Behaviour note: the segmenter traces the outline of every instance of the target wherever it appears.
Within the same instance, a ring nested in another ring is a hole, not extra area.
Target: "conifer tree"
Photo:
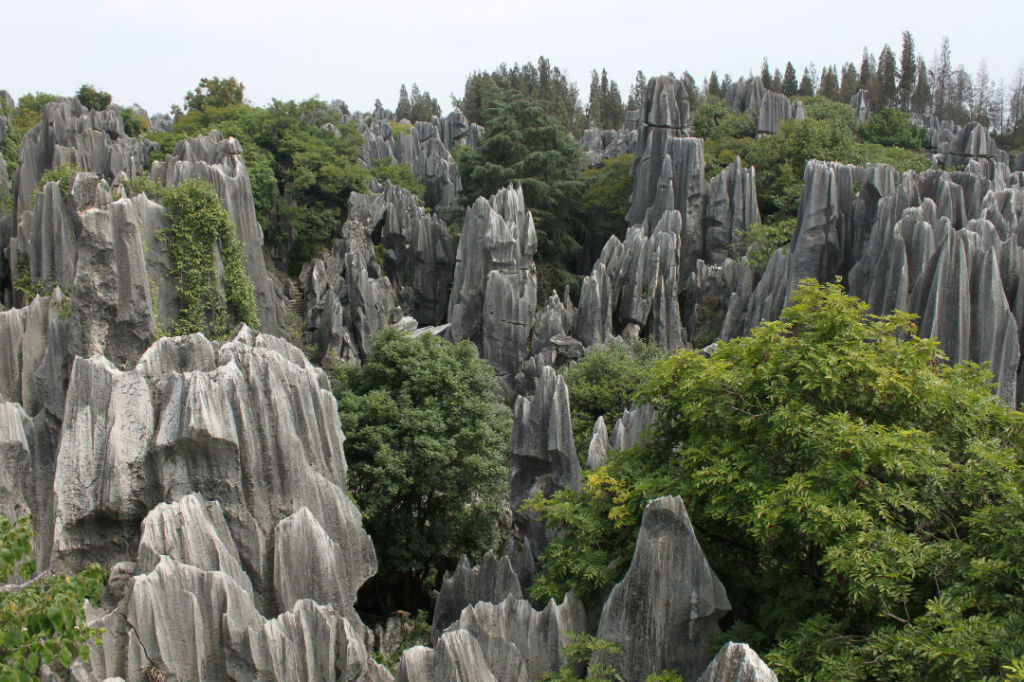
[[[782,92],[788,97],[792,97],[796,95],[798,90],[798,86],[795,69],[791,62],[787,62],[785,73],[782,84]]]
[[[900,105],[905,111],[910,109],[917,78],[917,63],[913,38],[909,31],[904,31],[899,73],[899,85],[898,85]]]

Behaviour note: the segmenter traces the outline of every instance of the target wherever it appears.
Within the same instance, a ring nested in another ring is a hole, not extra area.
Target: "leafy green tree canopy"
[[[349,469],[349,487],[363,513],[365,525],[374,541],[380,566],[379,578],[425,590],[436,586],[429,583],[454,566],[461,553],[477,557],[500,539],[503,507],[507,492],[507,454],[511,425],[510,411],[500,402],[498,384],[489,363],[478,357],[475,347],[468,340],[454,345],[429,334],[415,338],[389,327],[374,334],[365,364],[342,370],[337,394],[341,421],[347,438],[345,448]]]
[[[112,97],[110,93],[97,90],[90,84],[83,84],[76,93],[76,97],[83,105],[92,110],[101,110],[106,108],[112,101]]]
[[[199,83],[195,90],[189,91],[184,98],[186,112],[196,110],[203,110],[209,107],[223,107],[242,104],[244,99],[244,85],[233,77],[225,78],[214,77],[210,78],[201,78]]]
[[[18,585],[8,585],[0,590],[0,680],[35,681],[43,663],[59,670],[68,668],[74,658],[89,659],[89,641],[100,637],[101,631],[87,626],[84,605],[86,598],[97,604],[106,584],[106,572],[96,563],[74,576],[64,575],[41,576],[32,580],[28,580],[35,571],[35,564],[30,554],[33,532],[29,517],[20,518],[13,526],[5,516],[0,515],[0,583],[7,581],[13,573],[28,581]]]
[[[589,474],[582,492],[569,491],[533,503],[558,532],[548,551],[534,597],[578,586],[588,595],[617,580],[626,567],[645,502],[655,496],[681,494],[708,559],[725,585],[734,609],[726,637],[751,643],[783,679],[882,680],[996,679],[1007,665],[1023,670],[1024,566],[1024,414],[1008,409],[993,394],[992,375],[971,363],[950,366],[935,340],[919,338],[910,314],[870,315],[866,303],[845,295],[839,285],[804,282],[780,320],[759,325],[749,336],[722,343],[711,357],[684,350],[657,367],[644,395],[657,406],[659,417],[640,447],[613,455],[608,465]]]

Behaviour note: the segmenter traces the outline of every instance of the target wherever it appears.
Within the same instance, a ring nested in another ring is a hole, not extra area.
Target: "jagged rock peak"
[[[215,130],[206,135],[179,141],[174,151],[161,162],[153,162],[150,172],[151,177],[166,186],[175,186],[187,178],[197,177],[208,181],[215,189],[236,225],[236,235],[244,247],[246,258],[246,271],[252,283],[262,332],[284,336],[284,324],[281,303],[268,273],[263,251],[263,231],[257,220],[250,178],[244,162],[242,145],[233,137],[226,138]]]
[[[858,119],[863,123],[867,123],[871,114],[871,110],[869,98],[869,94],[867,90],[861,89],[851,98],[850,105],[854,110]]]
[[[777,682],[777,676],[747,644],[729,642],[721,648],[712,661],[699,677],[697,682]]]
[[[306,507],[326,536],[346,550],[346,591],[354,597],[353,584],[375,572],[376,560],[372,544],[362,527],[360,513],[348,497],[342,433],[336,403],[323,370],[313,367],[300,351],[277,337],[255,333],[243,325],[232,341],[216,346],[201,337],[159,339],[132,370],[121,371],[104,358],[76,359],[71,375],[53,485],[55,515],[53,548],[48,554],[51,566],[69,571],[95,560],[114,562],[131,555],[139,538],[139,523],[155,505],[196,493],[220,503],[229,530],[261,604],[272,601],[276,569],[270,558],[278,522]],[[182,344],[190,345],[207,364],[214,357],[216,365],[180,372],[175,365],[183,361]],[[90,480],[108,481],[102,488],[86,484]]]
[[[457,251],[454,277],[448,306],[449,338],[454,341],[469,339],[476,343],[481,353],[506,381],[518,372],[527,355],[527,341],[536,306],[537,277],[533,257],[537,247],[537,238],[532,216],[526,209],[521,187],[511,185],[500,190],[489,199],[478,198],[467,212]]]
[[[641,682],[649,675],[667,669],[677,670],[686,680],[694,680],[712,659],[707,649],[707,638],[718,630],[718,622],[731,608],[723,586],[709,565],[696,538],[682,499],[676,496],[658,498],[648,503],[644,512],[632,562],[623,580],[613,588],[603,607],[597,637],[622,644],[622,653],[609,658],[598,656],[599,660],[611,662],[628,682]]]
[[[570,591],[559,606],[552,598],[541,612],[533,609],[528,601],[510,596],[499,603],[481,602],[464,608],[458,621],[451,625],[448,631],[463,630],[472,633],[480,645],[490,668],[500,680],[516,679],[524,667],[530,680],[540,680],[545,673],[556,671],[566,663],[564,649],[570,642],[569,634],[586,631],[586,617],[582,602]]]
[[[75,98],[64,98],[47,104],[39,124],[25,133],[21,141],[18,170],[15,179],[15,197],[14,216],[31,206],[34,189],[44,172],[67,162],[111,180],[122,172],[131,177],[140,173],[148,164],[150,154],[157,145],[153,141],[126,137],[120,109],[111,107],[98,111],[88,109]]]
[[[414,646],[403,653],[394,682],[434,682],[438,681],[463,682],[499,682],[490,669],[480,645],[470,632],[462,629],[443,634],[434,649],[421,646]],[[527,682],[528,678],[522,676],[512,679],[512,682]]]
[[[780,124],[792,119],[792,106],[785,94],[766,91],[763,97],[758,111],[757,130],[758,135],[774,134],[778,132]]]
[[[506,597],[523,598],[519,581],[508,557],[497,558],[489,550],[482,559],[480,565],[471,568],[467,556],[462,555],[454,572],[445,575],[435,606],[432,628],[433,641],[437,641],[443,631],[452,623],[456,621],[464,608],[479,602],[501,603]]]

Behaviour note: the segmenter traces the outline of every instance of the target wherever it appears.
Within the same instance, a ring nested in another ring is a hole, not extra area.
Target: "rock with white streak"
[[[396,682],[498,682],[489,667],[479,644],[472,634],[463,630],[444,633],[433,650],[419,645],[408,649],[403,653],[395,679]],[[525,678],[519,678],[513,682],[524,682]]]
[[[722,647],[708,666],[698,678],[697,682],[777,682],[777,676],[748,645],[739,643],[729,642]]]

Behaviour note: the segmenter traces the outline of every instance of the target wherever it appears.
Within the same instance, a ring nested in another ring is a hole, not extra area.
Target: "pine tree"
[[[712,96],[721,97],[722,95],[721,87],[717,73],[713,70],[705,86],[706,96]],[[770,87],[770,75],[769,77],[769,83],[764,86],[766,87]]]
[[[895,56],[891,48],[886,44],[879,55],[877,71],[878,83],[877,100],[880,104],[880,109],[891,107],[896,103],[897,93],[896,74],[897,70]]]
[[[917,78],[917,63],[913,38],[909,31],[904,31],[899,73],[899,85],[898,85],[900,105],[905,111],[910,109]]]
[[[409,94],[404,83],[400,88],[398,103],[395,110],[396,119],[400,121],[404,119],[412,120],[412,106],[410,101]]]
[[[918,56],[917,72],[918,76],[914,92],[911,99],[911,110],[915,113],[922,114],[927,113],[932,101],[932,95],[929,84],[928,73],[924,60]]]
[[[796,95],[798,90],[798,86],[795,69],[791,62],[787,62],[785,73],[782,84],[782,92],[788,97],[792,97]]]
[[[839,97],[840,101],[848,103],[855,95],[860,87],[857,70],[855,66],[852,62],[847,62],[843,67],[841,77],[841,83],[839,93]]]
[[[815,92],[814,84],[812,78],[811,73],[808,68],[805,68],[800,83],[797,94],[801,96],[811,97],[814,96]]]
[[[599,77],[596,70],[592,70],[592,74],[590,88],[587,111],[587,117],[589,125],[593,127],[600,127],[602,93],[601,92]]]
[[[627,106],[627,110],[637,110],[641,109],[644,98],[644,94],[646,89],[646,79],[642,71],[638,70],[628,99]]]
[[[873,80],[875,76],[876,64],[874,56],[865,47],[863,51],[859,75],[859,87],[862,89],[870,89]]]
[[[829,66],[823,70],[820,85],[818,92],[819,96],[825,97],[834,101],[841,101],[839,81],[835,66]]]
[[[939,51],[935,60],[934,83],[934,110],[939,119],[952,119],[952,108],[951,103],[953,71],[951,56],[950,42],[948,36],[944,36]]]
[[[763,60],[762,65],[760,78],[765,88],[770,89],[771,85],[771,74],[767,60],[766,56]]]
[[[782,92],[783,86],[783,78],[782,74],[779,69],[776,68],[773,73],[770,90],[777,92]]]

